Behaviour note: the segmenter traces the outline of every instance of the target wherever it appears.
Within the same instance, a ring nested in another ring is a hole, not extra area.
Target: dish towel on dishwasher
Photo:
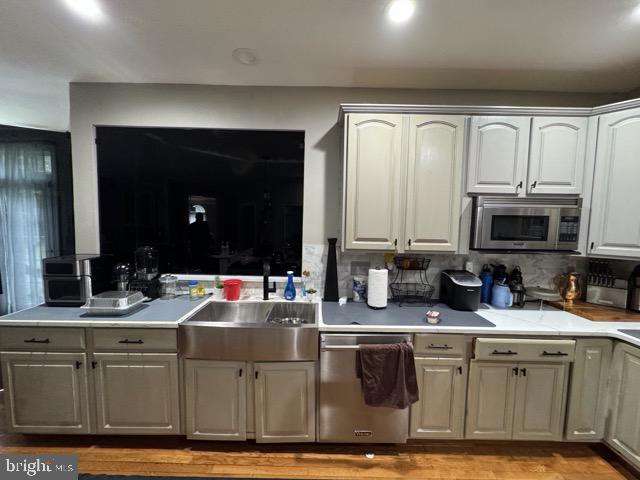
[[[419,400],[413,351],[412,346],[405,342],[393,344],[363,344],[359,346],[359,350],[356,355],[356,374],[361,380],[361,386],[364,396],[365,403],[370,406],[404,409]]]

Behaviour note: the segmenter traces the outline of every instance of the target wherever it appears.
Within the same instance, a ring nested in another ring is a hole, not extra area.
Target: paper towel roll
[[[369,307],[378,309],[387,307],[388,287],[388,269],[369,269],[368,276],[368,292],[367,303]]]

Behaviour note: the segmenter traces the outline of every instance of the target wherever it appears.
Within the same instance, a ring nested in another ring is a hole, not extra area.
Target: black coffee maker
[[[523,282],[522,274],[521,270],[519,266],[515,266],[509,276],[508,284],[511,291],[513,295],[513,302],[512,306],[518,308],[522,308],[525,306],[526,292]]]

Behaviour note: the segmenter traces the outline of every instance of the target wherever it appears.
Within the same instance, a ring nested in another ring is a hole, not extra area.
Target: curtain
[[[44,301],[42,274],[42,258],[59,255],[58,211],[54,145],[46,143],[0,142],[0,271],[2,286],[0,297],[0,314],[8,313],[36,305]]]

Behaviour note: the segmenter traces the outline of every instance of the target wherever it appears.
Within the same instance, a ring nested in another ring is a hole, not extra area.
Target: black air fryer
[[[470,311],[474,311],[478,310],[482,283],[479,277],[474,274],[464,270],[443,270],[441,273],[440,292],[439,299],[451,308],[457,310]]]

